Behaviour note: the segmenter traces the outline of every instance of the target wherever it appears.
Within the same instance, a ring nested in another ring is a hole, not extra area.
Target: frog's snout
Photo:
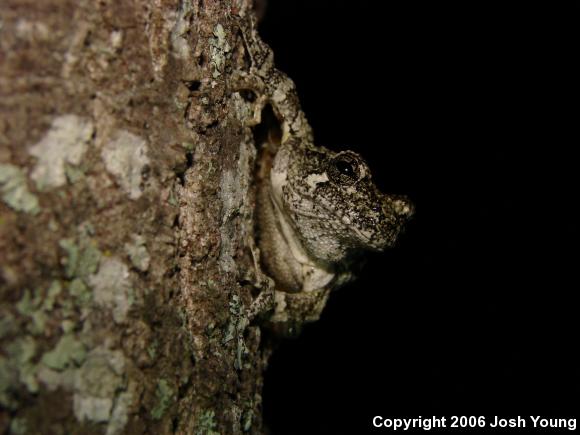
[[[388,195],[385,199],[383,206],[383,210],[386,215],[395,215],[399,219],[403,221],[407,221],[413,216],[415,212],[415,208],[412,202],[405,196],[396,196]]]

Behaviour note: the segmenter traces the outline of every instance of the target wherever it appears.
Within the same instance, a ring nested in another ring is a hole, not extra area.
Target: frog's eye
[[[359,180],[360,174],[359,164],[355,158],[348,154],[339,154],[330,162],[329,172],[330,176],[336,183],[343,184],[352,184]]]
[[[356,177],[355,170],[352,163],[348,161],[340,159],[335,162],[335,166],[340,173],[351,178],[355,178]]]

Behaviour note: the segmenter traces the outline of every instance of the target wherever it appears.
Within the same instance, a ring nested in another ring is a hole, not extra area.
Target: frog
[[[357,267],[368,251],[380,252],[395,245],[406,224],[414,213],[414,206],[406,196],[382,193],[373,181],[371,172],[365,160],[357,153],[351,150],[336,152],[308,141],[290,139],[280,144],[274,154],[263,158],[263,166],[257,197],[257,239],[264,271],[275,281],[275,310],[269,322],[288,324],[289,329],[298,330],[302,324],[318,320],[330,293],[354,280]]]
[[[256,144],[259,149],[256,176],[256,232],[252,247],[259,286],[263,291],[250,308],[249,318],[253,318],[258,312],[267,312],[264,325],[282,335],[297,335],[304,325],[319,319],[331,292],[354,280],[358,266],[368,251],[380,252],[394,246],[414,213],[414,205],[406,196],[382,193],[373,181],[370,168],[361,155],[352,150],[338,151],[316,144],[312,130],[300,105],[294,82],[284,73],[275,67],[271,49],[257,35],[255,29],[239,29],[244,40],[249,67],[234,73],[232,91],[244,97],[251,109],[245,123],[252,128],[266,125],[266,132]],[[267,108],[271,119],[263,119]]]

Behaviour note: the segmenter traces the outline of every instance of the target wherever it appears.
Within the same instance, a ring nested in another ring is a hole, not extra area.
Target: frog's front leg
[[[262,284],[257,286],[260,290],[260,292],[247,309],[246,316],[249,322],[251,322],[255,319],[261,317],[275,308],[275,296],[274,283],[272,279],[264,275],[265,279]]]

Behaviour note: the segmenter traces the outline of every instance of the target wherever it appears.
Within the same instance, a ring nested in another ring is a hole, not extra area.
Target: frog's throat
[[[274,214],[278,223],[284,239],[288,246],[293,256],[300,264],[314,267],[317,265],[309,257],[300,240],[298,235],[292,226],[287,216],[282,210],[281,205],[273,188],[269,189],[270,193],[270,199],[273,206]]]

